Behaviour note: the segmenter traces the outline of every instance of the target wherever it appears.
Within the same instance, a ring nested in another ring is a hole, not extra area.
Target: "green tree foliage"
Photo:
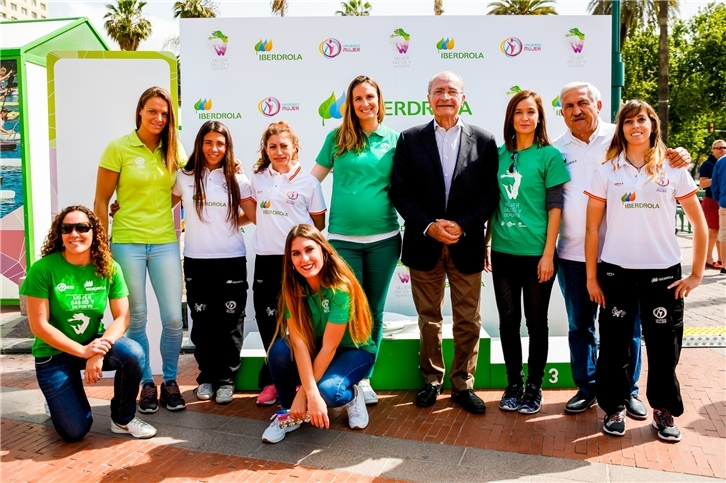
[[[669,97],[670,108],[669,117],[670,134],[667,145],[672,146],[682,146],[690,152],[696,165],[705,159],[714,140],[726,137],[726,132],[708,133],[708,123],[713,121],[717,130],[726,130],[726,52],[726,3],[712,2],[688,21],[676,20],[671,25],[669,39],[670,92]],[[623,92],[623,99],[643,98],[655,107],[658,99],[658,49],[659,35],[656,25],[636,28],[623,47],[623,59],[625,63],[625,85]]]
[[[218,5],[211,0],[185,0],[175,2],[173,8],[174,14],[174,18],[215,18],[219,12]]]
[[[117,4],[107,4],[106,7],[108,11],[104,16],[105,21],[104,26],[109,36],[120,45],[121,50],[132,51],[138,50],[140,42],[151,36],[152,30],[152,23],[142,14],[142,10],[146,2],[138,0],[117,0]]]
[[[644,25],[648,27],[656,25],[657,15],[656,0],[620,0],[621,23],[620,36],[620,45],[624,46],[625,41],[635,29]],[[612,0],[590,0],[588,7],[588,11],[594,15],[611,15],[612,9]],[[669,0],[669,5],[670,9],[669,13],[673,18],[679,11],[678,0]]]
[[[369,16],[372,8],[371,4],[368,2],[364,2],[364,0],[350,0],[347,2],[341,2],[341,10],[336,11],[335,14],[339,16]]]
[[[493,8],[486,14],[491,15],[557,15],[554,6],[548,4],[554,3],[553,0],[502,0],[489,3],[487,6]]]

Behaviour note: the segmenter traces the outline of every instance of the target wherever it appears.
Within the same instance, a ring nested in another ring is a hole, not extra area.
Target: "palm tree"
[[[443,0],[434,0],[434,14],[438,16],[443,14],[444,13],[443,4]]]
[[[273,15],[278,15],[283,18],[286,14],[288,9],[288,0],[271,0],[271,9]]]
[[[660,33],[658,50],[659,60],[658,87],[658,116],[661,121],[661,137],[664,143],[667,143],[668,138],[669,98],[669,54],[668,31],[669,0],[658,0],[655,6]]]
[[[152,23],[142,14],[142,10],[146,2],[139,0],[117,0],[117,5],[111,4],[105,5],[108,11],[104,16],[105,21],[104,26],[109,36],[120,45],[121,50],[130,51],[137,51],[141,41],[146,39],[152,34]]]
[[[635,1],[626,1],[620,0],[620,6],[621,18],[620,41],[621,49],[626,40],[639,25],[649,23],[655,25],[656,13],[655,0]],[[590,0],[588,7],[588,11],[594,15],[611,15],[612,9],[612,0]],[[673,15],[679,13],[679,4],[678,0],[668,0],[669,9]]]
[[[362,0],[349,0],[349,2],[341,2],[341,6],[342,10],[339,10],[334,13],[339,16],[369,16],[372,7],[370,3]]]
[[[173,6],[174,18],[214,18],[219,14],[218,5],[211,0],[185,0],[181,1],[176,1]]]
[[[494,7],[486,14],[491,15],[558,15],[553,6],[547,4],[553,3],[553,0],[503,0],[489,3],[487,7]]]

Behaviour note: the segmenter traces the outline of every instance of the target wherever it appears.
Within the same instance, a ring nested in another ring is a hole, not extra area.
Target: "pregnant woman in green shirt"
[[[372,338],[377,351],[381,344],[384,306],[391,279],[400,255],[401,239],[397,214],[388,195],[395,148],[399,134],[381,124],[386,113],[379,85],[368,76],[357,76],[350,84],[347,90],[342,124],[329,133],[311,171],[322,183],[330,171],[334,173],[328,237],[334,248],[353,269],[367,296],[373,317]],[[372,371],[360,383],[367,404],[378,403],[378,397],[369,384]]]

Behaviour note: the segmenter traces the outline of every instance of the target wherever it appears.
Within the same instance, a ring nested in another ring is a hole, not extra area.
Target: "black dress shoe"
[[[566,403],[565,408],[565,413],[571,414],[575,414],[583,412],[588,409],[596,403],[596,395],[589,395],[582,391],[578,391],[575,396],[574,396]]]
[[[437,397],[443,391],[443,386],[441,385],[426,384],[423,389],[418,392],[416,396],[415,402],[416,406],[423,408],[431,406],[435,404]]]
[[[452,391],[452,399],[463,407],[467,411],[474,414],[483,414],[486,410],[485,404],[482,399],[477,396],[471,388],[466,390],[457,392]]]
[[[648,415],[647,410],[645,406],[640,400],[637,394],[630,396],[626,403],[626,411],[628,416],[634,419],[639,420],[643,420],[647,419]]]

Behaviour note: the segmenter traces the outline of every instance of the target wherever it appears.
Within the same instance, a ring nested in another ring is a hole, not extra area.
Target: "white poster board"
[[[397,131],[432,120],[426,99],[428,79],[440,71],[453,70],[464,78],[466,99],[461,115],[463,121],[492,131],[501,145],[504,114],[510,95],[518,89],[533,89],[541,95],[547,106],[548,131],[553,139],[565,130],[557,102],[561,86],[572,81],[590,81],[601,89],[604,106],[610,106],[610,18],[602,16],[520,16],[422,17],[229,18],[181,20],[181,59],[184,71],[182,87],[183,144],[190,152],[198,129],[207,119],[219,120],[227,124],[233,134],[237,158],[241,159],[248,173],[256,160],[261,133],[270,122],[284,120],[292,125],[301,140],[301,164],[309,171],[328,131],[340,124],[340,109],[349,82],[358,74],[368,75],[380,84],[386,104],[385,124]],[[415,316],[406,267],[396,268],[385,310]],[[484,327],[489,334],[498,335],[498,319],[490,275],[485,274],[481,310]],[[555,287],[550,308],[550,335],[566,335],[568,327],[562,295]],[[254,227],[245,227],[251,278],[254,255],[249,248]],[[323,183],[326,199],[330,200],[331,177]],[[444,314],[452,313],[448,295]],[[248,316],[254,312],[248,302]]]
[[[78,204],[93,208],[98,164],[105,147],[113,139],[126,135],[136,128],[136,105],[142,92],[152,86],[163,86],[177,99],[176,60],[173,54],[153,52],[54,52],[48,55],[49,110],[50,138],[51,210],[54,215],[67,206]],[[161,327],[158,304],[150,282],[147,277],[146,293],[147,303],[147,335],[149,339],[151,369],[154,374],[161,374],[161,358],[159,350]],[[112,321],[108,308],[104,323]]]

